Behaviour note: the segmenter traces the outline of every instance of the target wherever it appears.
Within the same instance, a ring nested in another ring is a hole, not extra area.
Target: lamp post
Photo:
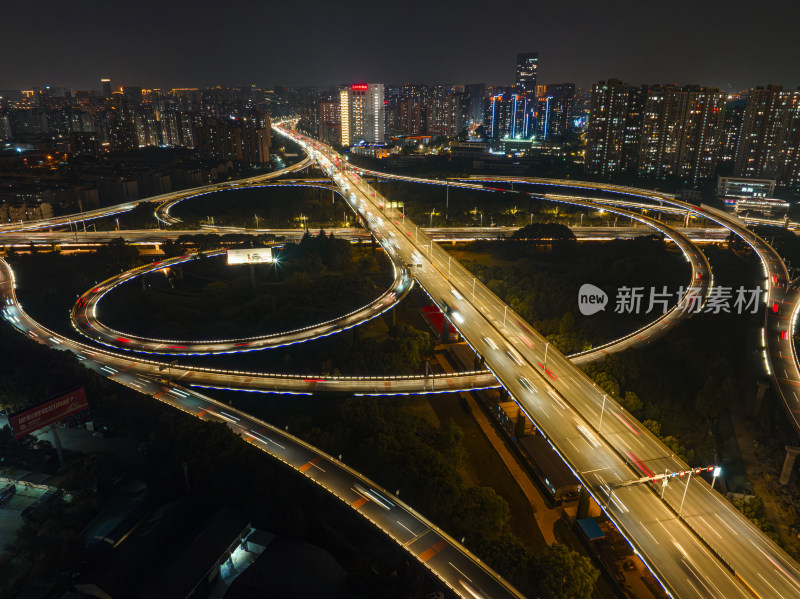
[[[721,472],[721,468],[722,467],[716,466],[713,471],[713,475],[711,488],[713,491],[715,484],[716,480],[719,475]]]
[[[599,423],[598,430],[598,434],[599,432],[602,436],[602,424],[604,412],[604,410],[607,398],[607,394],[604,394],[603,399],[600,418]]]
[[[687,492],[688,491],[688,487],[690,483],[693,470],[689,470],[689,474],[688,472],[689,477],[687,480],[679,510],[679,517],[682,517],[682,510]]]

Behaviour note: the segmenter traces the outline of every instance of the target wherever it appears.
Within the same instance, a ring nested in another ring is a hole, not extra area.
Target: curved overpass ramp
[[[413,279],[407,267],[394,259],[392,263],[394,276],[391,286],[373,301],[353,311],[333,319],[298,329],[265,335],[237,338],[199,340],[151,338],[134,335],[108,327],[97,316],[98,305],[104,296],[122,284],[150,273],[198,259],[201,254],[193,254],[152,263],[120,274],[98,284],[79,297],[72,309],[71,316],[73,327],[80,333],[93,341],[119,350],[164,355],[198,355],[248,352],[294,344],[334,334],[356,326],[378,316],[395,305],[404,298],[413,286]],[[206,257],[225,255],[225,251],[214,250],[202,254]]]

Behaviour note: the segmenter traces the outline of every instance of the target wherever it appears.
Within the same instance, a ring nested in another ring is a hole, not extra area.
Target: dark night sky
[[[800,0],[751,1],[553,0],[548,2],[491,0],[467,1],[412,0],[396,2],[289,0],[278,2],[178,0],[116,2],[112,0],[30,1],[5,2],[0,15],[0,89],[25,89],[46,84],[96,90],[100,76],[110,76],[115,87],[122,84],[161,87],[256,84],[321,85],[355,81],[446,83],[484,82],[498,84],[513,82],[516,53],[537,50],[540,55],[539,83],[572,81],[582,85],[615,76],[633,84],[658,82],[695,83],[737,89],[772,83],[793,87],[800,85]]]

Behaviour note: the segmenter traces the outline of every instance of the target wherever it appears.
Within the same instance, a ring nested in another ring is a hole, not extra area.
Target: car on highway
[[[523,377],[519,377],[519,382],[528,392],[533,393],[538,393],[538,390],[534,386],[527,378]]]
[[[507,350],[506,353],[518,366],[524,366],[525,364],[521,357],[514,351],[512,350]]]

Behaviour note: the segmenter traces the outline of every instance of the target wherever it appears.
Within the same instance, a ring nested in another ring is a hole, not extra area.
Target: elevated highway
[[[344,189],[352,207],[362,213],[385,248],[424,266],[414,270],[419,283],[440,306],[474,349],[485,358],[486,364],[584,484],[667,589],[680,597],[750,597],[752,592],[761,597],[790,597],[800,592],[800,572],[796,563],[698,476],[670,477],[670,484],[662,490],[649,485],[615,488],[616,483],[660,472],[686,472],[689,467],[677,457],[519,317],[406,218],[390,207],[389,202],[361,179],[330,148],[282,127],[282,132],[304,145]]]

